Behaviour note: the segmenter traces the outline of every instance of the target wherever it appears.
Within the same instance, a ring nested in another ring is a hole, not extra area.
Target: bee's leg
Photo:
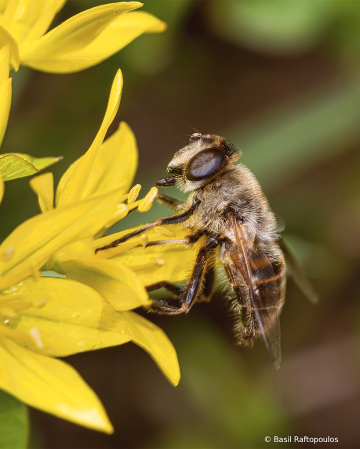
[[[214,266],[210,266],[212,267],[206,269],[206,271],[204,279],[204,285],[203,289],[202,294],[197,300],[196,302],[209,302],[211,299],[214,290],[215,282],[215,270]]]
[[[156,199],[161,203],[163,203],[175,211],[180,209],[185,203],[184,201],[178,200],[163,194],[159,193],[158,193]]]
[[[191,308],[196,301],[201,291],[207,263],[209,251],[216,247],[219,243],[218,240],[213,237],[209,237],[206,245],[199,250],[193,270],[192,274],[184,290],[180,294],[181,307],[172,306],[162,301],[154,301],[151,306],[147,309],[149,312],[161,314],[171,315],[186,314]]]
[[[162,282],[155,283],[148,286],[146,286],[146,291],[149,292],[162,288],[164,288],[170,292],[174,298],[175,299],[180,300],[180,298],[181,288],[170,283],[166,281],[160,281]]]
[[[153,222],[143,226],[135,231],[125,235],[109,244],[99,248],[95,249],[95,254],[100,251],[115,247],[140,234],[156,226],[175,224],[183,223],[193,214],[197,207],[199,203],[194,203],[188,210],[180,214],[175,215],[168,217],[159,219]]]

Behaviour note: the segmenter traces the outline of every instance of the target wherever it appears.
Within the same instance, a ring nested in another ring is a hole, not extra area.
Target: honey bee
[[[226,139],[217,135],[195,133],[190,136],[188,145],[176,152],[167,168],[170,176],[154,182],[159,187],[178,186],[182,191],[190,193],[187,201],[180,201],[159,193],[157,199],[176,211],[175,215],[159,219],[140,228],[103,247],[96,249],[95,253],[114,247],[156,226],[177,225],[189,229],[189,235],[182,239],[152,241],[146,246],[180,244],[191,246],[199,241],[199,248],[191,275],[183,289],[173,285],[165,280],[147,287],[148,292],[164,287],[178,298],[179,306],[167,302],[154,300],[148,311],[166,315],[187,314],[195,302],[210,301],[214,288],[216,259],[219,258],[226,271],[231,293],[231,308],[236,320],[236,338],[240,344],[253,346],[254,340],[261,336],[276,366],[279,367],[281,360],[280,329],[279,316],[284,303],[286,284],[286,260],[297,283],[310,300],[317,302],[317,296],[308,280],[280,238],[274,214],[256,178],[244,164],[234,165],[241,156],[241,151],[237,149]]]

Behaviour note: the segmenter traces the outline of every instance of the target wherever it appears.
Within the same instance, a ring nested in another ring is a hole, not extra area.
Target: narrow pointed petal
[[[30,185],[33,190],[37,195],[40,209],[43,213],[49,211],[53,209],[54,193],[54,183],[53,174],[50,172],[39,176],[35,177],[30,180]]]
[[[0,170],[2,174],[4,181],[15,179],[32,175],[37,173],[47,168],[62,159],[62,157],[51,157],[37,158],[26,154],[16,153],[10,153],[8,154],[0,154]]]
[[[99,292],[117,311],[124,311],[133,309],[142,306],[149,306],[151,303],[141,281],[132,270],[121,264],[116,264],[109,260],[70,260],[61,264],[62,269],[68,278],[73,279],[88,285]]]
[[[113,432],[112,426],[101,403],[95,394],[74,369],[64,362],[38,354],[28,350],[5,338],[0,338],[0,388],[8,392],[27,404],[44,411],[87,427],[109,433]]]
[[[129,126],[125,123],[121,122],[119,127],[101,146],[96,154],[93,166],[97,169],[92,171],[85,189],[83,195],[87,197],[95,193],[99,193],[112,188],[121,187],[124,194],[130,190],[136,172],[138,161],[138,152],[135,137]]]
[[[133,342],[141,347],[148,352],[165,376],[174,387],[179,383],[180,377],[180,370],[175,349],[166,335],[162,330],[152,323],[134,312],[123,312],[121,315],[128,323],[134,334]]]
[[[5,44],[0,51],[0,147],[6,130],[11,104],[12,94],[12,81],[9,77],[10,59],[10,44]]]
[[[115,116],[119,108],[123,84],[122,72],[118,70],[113,82],[106,112],[100,128],[90,148],[73,166],[72,172],[63,188],[58,200],[58,206],[68,204],[81,199],[85,197],[84,193],[87,188],[88,182],[91,182],[91,175],[92,171],[95,167],[95,163],[97,155],[100,150],[107,131]]]
[[[9,45],[10,49],[10,66],[14,69],[12,70],[18,71],[20,64],[20,59],[19,48],[17,43],[13,36],[2,26],[0,24],[0,48],[6,45]]]
[[[36,58],[36,52],[32,53],[25,57],[24,63],[33,68],[44,71],[60,73],[67,73],[82,70],[95,65],[106,59],[119,51],[140,35],[147,32],[163,32],[166,28],[166,24],[152,15],[144,12],[132,12],[127,14],[122,15],[112,22],[91,42],[86,46],[75,51],[66,52],[66,48],[61,54],[54,57],[50,54],[45,56],[40,60]]]
[[[30,275],[34,276],[36,272],[49,258],[55,252],[62,247],[82,237],[94,235],[99,228],[111,218],[119,200],[119,194],[117,190],[109,193],[47,212],[36,216],[26,221],[16,228],[3,242],[0,247],[0,290]]]
[[[90,171],[88,181],[83,193],[84,198],[89,197],[90,195],[102,193],[112,188],[121,187],[121,191],[125,194],[130,190],[136,170],[138,162],[138,151],[135,137],[131,129],[125,122],[121,122],[118,129],[99,147],[92,164],[95,168]],[[72,175],[76,167],[80,162],[83,156],[69,167],[62,177],[58,185],[56,196],[56,201],[58,205],[63,190],[67,182]]]
[[[67,73],[80,70],[89,66],[82,58],[81,61],[84,67],[80,67],[76,57],[76,54],[93,42],[112,22],[117,20],[120,15],[138,8],[143,5],[138,2],[119,2],[102,5],[89,9],[74,16],[61,24],[39,39],[32,43],[25,44],[20,47],[21,60],[24,64],[36,69],[44,71],[60,73]],[[69,57],[73,52],[75,56],[73,60]],[[112,37],[116,40],[116,35]],[[93,61],[90,65],[94,65]]]

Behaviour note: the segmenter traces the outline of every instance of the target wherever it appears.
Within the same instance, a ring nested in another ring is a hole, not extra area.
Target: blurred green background
[[[337,437],[339,444],[317,444],[322,447],[360,448],[360,304],[359,300],[360,250],[360,1],[335,0],[192,0],[147,0],[143,8],[169,23],[166,34],[144,35],[101,65],[76,74],[56,75],[40,73],[23,68],[14,77],[14,95],[9,124],[1,150],[43,156],[63,155],[65,159],[51,168],[57,182],[67,167],[88,149],[100,125],[114,74],[120,66],[124,74],[124,89],[121,108],[110,133],[122,119],[134,129],[141,157],[136,182],[143,186],[142,195],[164,172],[174,152],[185,145],[192,130],[223,135],[243,150],[242,161],[256,174],[280,222],[285,224],[284,237],[313,282],[322,299],[316,307],[308,302],[289,279],[286,303],[281,317],[283,358],[281,369],[276,371],[260,340],[252,351],[234,346],[231,320],[220,290],[210,304],[198,304],[187,317],[149,317],[166,331],[178,351],[182,377],[179,387],[172,388],[145,352],[131,344],[67,358],[100,396],[116,430],[112,437],[88,430],[32,409],[32,448],[217,448],[314,447],[313,443],[265,443],[264,436]],[[0,241],[24,220],[38,213],[37,202],[26,178],[8,182],[1,210]],[[164,207],[156,204],[148,214],[132,214],[112,230],[119,230],[169,214]],[[105,2],[82,0],[70,0],[56,19],[56,24],[81,11]],[[180,193],[170,188],[169,194],[180,197]]]

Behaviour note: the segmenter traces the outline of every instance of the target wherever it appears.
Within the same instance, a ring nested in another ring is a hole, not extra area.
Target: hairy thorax
[[[229,213],[235,214],[237,219],[241,220],[244,225],[253,236],[265,241],[273,240],[277,238],[276,227],[276,222],[273,214],[259,184],[253,174],[243,164],[229,167],[226,171],[203,187],[193,192],[190,196],[188,201],[188,205],[198,202],[199,203],[196,211],[190,219],[187,225],[195,231],[200,230],[204,230],[219,237],[226,236],[227,232],[225,224]]]

